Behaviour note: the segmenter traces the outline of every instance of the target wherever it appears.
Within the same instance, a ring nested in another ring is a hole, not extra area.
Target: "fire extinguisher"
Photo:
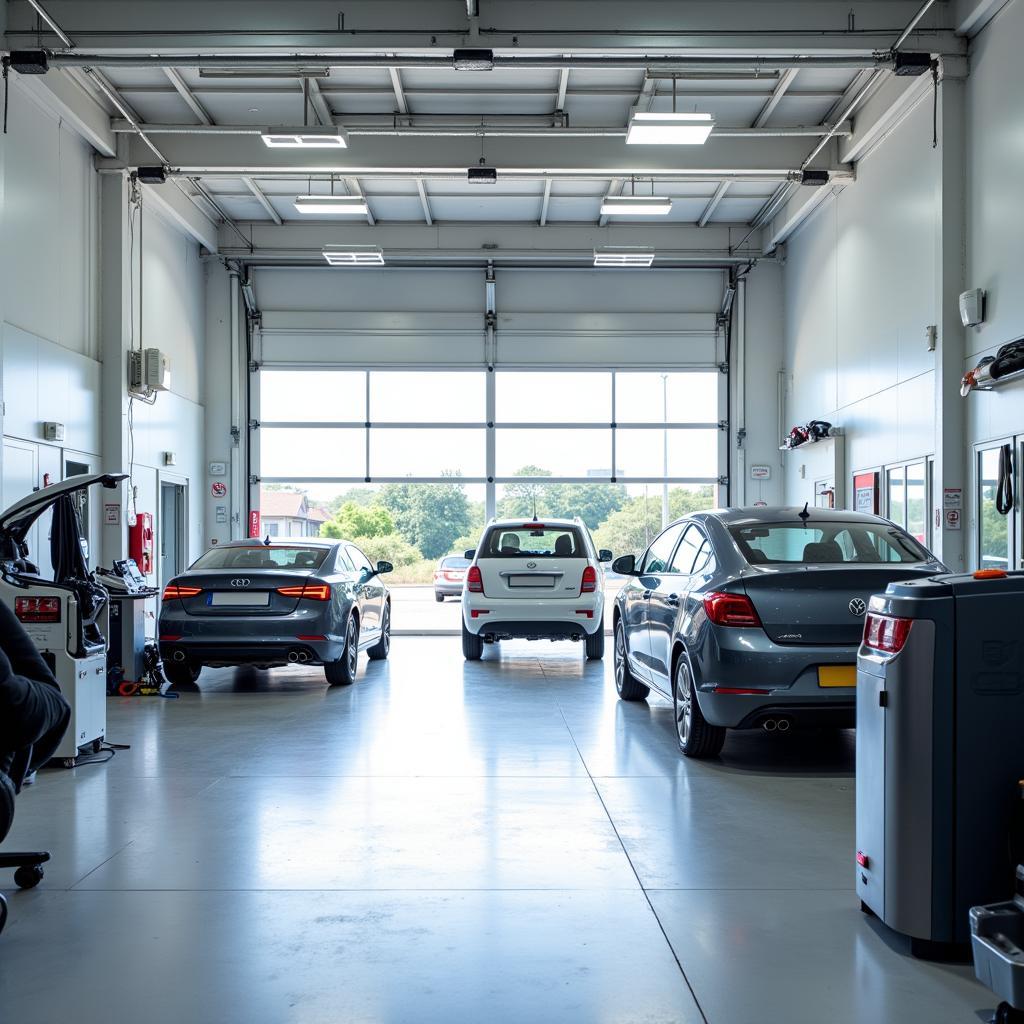
[[[152,575],[154,570],[154,541],[153,518],[151,513],[137,513],[135,523],[129,527],[129,557],[134,560],[144,575]]]

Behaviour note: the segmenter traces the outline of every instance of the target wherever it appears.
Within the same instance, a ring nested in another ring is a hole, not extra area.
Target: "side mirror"
[[[382,560],[377,562],[376,568],[376,572],[378,575],[382,575],[393,572],[394,568],[393,563]]]
[[[469,549],[464,552],[464,558],[471,561],[475,558],[476,554],[476,549]]]
[[[599,562],[604,563],[613,561],[613,552],[609,549],[600,549],[598,555]]]
[[[626,576],[636,575],[636,559],[633,554],[620,556],[612,562],[612,568],[613,572]]]

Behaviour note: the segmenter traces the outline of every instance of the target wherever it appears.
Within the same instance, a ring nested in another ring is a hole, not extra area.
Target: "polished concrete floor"
[[[204,672],[196,693],[109,702],[109,738],[132,746],[107,764],[47,773],[22,798],[9,847],[50,848],[54,859],[39,890],[11,894],[12,918],[0,942],[0,1020],[7,1024],[377,1024],[537,1022],[771,1024],[976,1024],[990,1015],[994,998],[972,980],[969,968],[915,962],[902,943],[859,912],[853,889],[853,734],[740,735],[711,763],[686,762],[676,754],[671,709],[660,700],[626,706],[616,700],[608,664],[586,664],[575,646],[510,644],[476,664],[463,663],[457,639],[400,637],[388,663],[362,663],[355,687],[328,691],[315,671]]]

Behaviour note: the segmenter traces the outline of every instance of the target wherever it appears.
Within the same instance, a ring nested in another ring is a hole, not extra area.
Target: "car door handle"
[[[649,599],[652,595],[653,591],[649,589],[645,589],[642,596],[646,599]]]
[[[680,602],[680,597],[676,594],[670,594],[667,598],[667,604],[674,607],[678,606]]]

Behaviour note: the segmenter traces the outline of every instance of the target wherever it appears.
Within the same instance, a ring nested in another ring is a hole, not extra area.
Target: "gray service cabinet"
[[[1024,573],[1011,573],[1007,578],[979,580],[970,575],[948,575],[890,584],[885,594],[872,597],[868,612],[913,619],[909,635],[901,652],[889,655],[861,645],[857,672],[856,888],[863,905],[890,927],[922,943],[960,944],[970,942],[969,908],[1009,898],[1014,892],[1014,865],[1010,851],[1010,826],[1024,769]]]

